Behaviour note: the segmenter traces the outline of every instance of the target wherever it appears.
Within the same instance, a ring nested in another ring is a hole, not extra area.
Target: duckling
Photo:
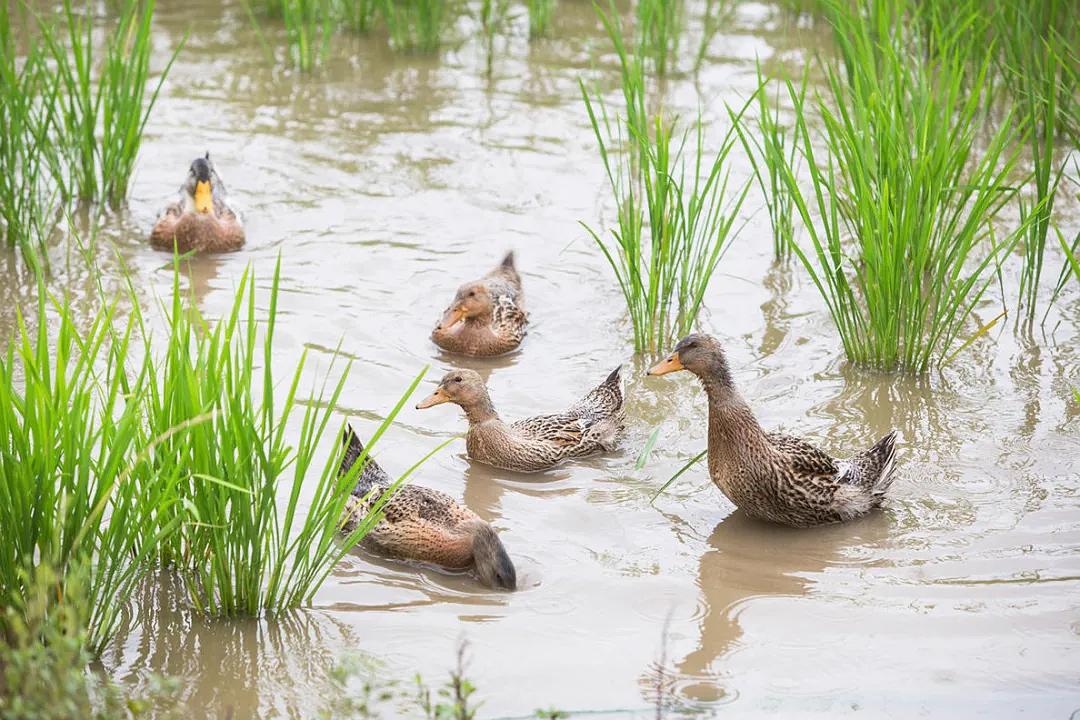
[[[511,251],[497,267],[479,280],[467,283],[458,289],[453,301],[432,333],[431,338],[440,347],[450,352],[473,356],[494,356],[506,353],[518,347],[526,332],[527,316],[523,308],[521,280],[514,263],[514,255]]]
[[[449,401],[464,409],[469,425],[466,442],[469,458],[505,470],[528,472],[545,470],[569,458],[578,458],[613,449],[624,428],[624,403],[620,366],[609,375],[607,379],[569,409],[561,413],[533,417],[508,424],[499,417],[494,408],[483,380],[477,372],[470,370],[454,370],[446,374],[433,394],[415,406],[422,410]]]
[[[759,424],[749,406],[735,388],[722,346],[714,337],[693,333],[682,339],[669,357],[652,367],[647,374],[656,376],[687,369],[699,378],[708,397],[709,407],[708,457],[710,476],[719,489],[737,506],[750,516],[794,527],[806,527],[845,521],[864,515],[881,504],[894,478],[897,431],[888,433],[869,449],[844,460],[835,459],[803,439],[778,433],[766,433]]]
[[[178,199],[164,209],[153,227],[150,238],[151,246],[160,250],[186,252],[220,252],[237,250],[245,243],[245,233],[241,222],[233,210],[226,204],[226,190],[207,152],[205,157],[195,159],[190,166],[188,176],[179,191]]]
[[[516,570],[494,528],[444,492],[416,485],[403,484],[382,508],[383,517],[360,542],[366,549],[387,557],[424,562],[454,569],[473,569],[484,584],[493,589],[512,591],[516,589]],[[344,533],[352,532],[367,516],[370,510],[394,481],[369,455],[347,502],[342,527]],[[339,477],[348,473],[363,453],[363,444],[349,425],[341,437],[345,452],[339,471]]]

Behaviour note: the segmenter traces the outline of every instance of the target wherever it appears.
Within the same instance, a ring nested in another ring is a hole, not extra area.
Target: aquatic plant
[[[1024,257],[1020,280],[1020,303],[1027,319],[1032,320],[1035,314],[1047,240],[1051,228],[1055,199],[1065,166],[1065,160],[1057,158],[1059,140],[1064,137],[1071,117],[1075,115],[1077,83],[1071,50],[1080,42],[1080,6],[1070,0],[1044,0],[1040,2],[1013,1],[999,4],[993,11],[994,35],[999,51],[1000,71],[1016,109],[1018,118],[1027,127],[1032,166],[1031,200],[1021,200],[1020,209],[1024,229],[1022,246]],[[1074,134],[1073,145],[1080,136]]]
[[[53,168],[65,197],[86,200],[106,200],[113,204],[121,203],[126,197],[145,126],[163,84],[183,44],[173,52],[148,98],[149,66],[152,48],[151,25],[155,0],[123,0],[115,25],[107,35],[101,63],[96,62],[91,3],[87,3],[80,13],[76,11],[71,0],[64,0],[61,13],[56,17],[40,17],[38,23],[44,42],[49,49],[59,90],[53,97],[58,105],[57,141],[64,160]]]
[[[637,44],[649,60],[653,70],[658,76],[664,76],[672,69],[677,57],[685,22],[683,0],[638,0],[636,7],[637,31]]]
[[[163,436],[171,428],[188,427],[160,442],[153,453],[154,476],[166,479],[176,500],[154,516],[159,527],[178,525],[178,533],[160,548],[163,559],[177,564],[195,607],[211,614],[249,614],[295,607],[309,600],[335,563],[374,525],[383,504],[394,495],[386,492],[365,522],[341,542],[338,533],[342,513],[362,463],[356,463],[355,471],[338,478],[341,451],[330,452],[320,468],[314,464],[349,372],[346,366],[336,382],[303,401],[297,395],[306,364],[306,353],[300,357],[281,405],[274,398],[273,350],[280,276],[280,262],[273,278],[265,320],[257,321],[255,285],[249,273],[242,275],[231,311],[211,328],[195,310],[185,307],[176,277],[168,318],[169,335],[162,361],[152,361],[145,406],[149,436]],[[373,447],[424,376],[421,372],[369,440],[366,449]],[[287,445],[284,432],[298,420],[299,439],[295,447]],[[287,501],[279,508],[278,495],[287,490]],[[299,511],[302,496],[307,509],[301,518]],[[150,339],[146,340],[146,355],[153,353]],[[411,468],[397,480],[400,484],[412,472]]]
[[[735,122],[735,112],[728,110],[753,170],[754,176],[766,204],[773,235],[774,257],[779,260],[789,258],[794,241],[794,203],[791,191],[783,178],[783,167],[796,167],[799,144],[798,125],[789,131],[779,122],[779,92],[771,103],[768,96],[768,84],[762,75],[760,63],[757,68],[758,88],[754,97],[758,111],[756,132],[750,132],[742,122]],[[804,101],[807,85],[805,75],[799,91],[800,102]]]
[[[690,332],[702,304],[705,291],[727,244],[733,237],[734,218],[749,189],[749,183],[729,197],[728,156],[737,139],[733,128],[726,131],[715,154],[708,155],[700,112],[690,131],[677,132],[677,119],[650,110],[645,99],[645,53],[639,44],[633,52],[627,51],[618,17],[597,10],[620,59],[625,116],[612,122],[600,97],[593,100],[583,82],[580,89],[616,204],[618,227],[611,230],[610,240],[583,224],[607,259],[623,292],[634,333],[636,352],[656,352],[675,337]],[[629,150],[616,155],[625,143]]]
[[[825,301],[849,360],[861,366],[925,372],[933,361],[943,359],[964,328],[989,283],[996,263],[1013,243],[997,239],[990,222],[1015,193],[1008,180],[1017,162],[1015,118],[1006,110],[986,139],[977,138],[983,129],[990,58],[968,75],[965,56],[947,47],[938,48],[936,60],[929,61],[916,26],[904,22],[910,0],[823,0],[828,8],[840,59],[821,61],[826,83],[823,93],[807,100],[790,82],[786,83],[810,176],[810,191],[803,191],[792,167],[785,163],[782,174],[809,235],[809,249],[793,248]],[[809,131],[820,123],[821,138]]]
[[[550,32],[555,3],[555,0],[526,0],[529,23],[529,29],[530,37],[535,38],[547,36]]]
[[[245,0],[245,7],[260,41],[270,60],[274,60],[274,53],[267,41],[256,15],[256,10],[265,17],[282,21],[285,32],[289,64],[303,72],[311,72],[326,59],[332,35],[340,24],[345,23],[359,32],[369,29],[373,8],[371,0],[260,0],[256,9],[249,1]]]
[[[15,335],[0,358],[0,523],[5,529],[5,540],[0,545],[0,594],[7,599],[26,592],[25,577],[44,562],[64,573],[70,568],[86,569],[87,640],[91,649],[99,649],[115,630],[121,606],[146,567],[149,515],[168,495],[156,477],[149,475],[137,494],[128,476],[140,466],[145,469],[145,458],[138,454],[141,416],[137,400],[148,378],[142,372],[131,381],[124,369],[134,326],[130,320],[117,332],[114,328],[115,310],[109,307],[95,316],[86,329],[80,331],[68,305],[49,302],[42,286],[31,330],[21,317]],[[48,335],[54,319],[55,315],[55,339]],[[173,528],[164,525],[159,531],[166,534]]]
[[[337,15],[346,28],[357,33],[366,33],[372,29],[377,16],[378,0],[337,0]]]
[[[46,244],[57,222],[58,196],[50,181],[50,159],[55,157],[55,148],[48,138],[56,120],[55,83],[51,83],[44,50],[33,36],[20,32],[17,41],[11,3],[0,5],[0,221],[4,242],[8,247],[20,249],[24,258],[32,265],[47,260]],[[19,55],[21,45],[25,45],[21,59]]]
[[[423,52],[435,52],[440,48],[444,40],[444,35],[449,26],[450,11],[448,0],[380,0],[381,13],[389,33],[392,47],[398,50],[417,50]]]

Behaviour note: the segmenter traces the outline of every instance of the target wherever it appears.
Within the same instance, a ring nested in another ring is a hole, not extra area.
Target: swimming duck
[[[245,243],[245,233],[241,222],[233,210],[226,204],[226,189],[216,171],[208,153],[204,157],[195,159],[190,166],[188,176],[179,191],[179,199],[164,209],[153,227],[150,238],[151,245],[157,249],[185,253],[193,251],[218,252],[238,250]]]
[[[523,309],[523,297],[520,277],[514,265],[514,255],[511,251],[496,268],[480,279],[463,285],[457,291],[453,301],[432,333],[431,338],[440,347],[450,352],[473,356],[495,356],[511,351],[519,345],[526,332],[527,315]]]
[[[562,413],[532,417],[507,424],[499,417],[493,406],[483,379],[477,372],[470,370],[454,370],[446,374],[433,394],[416,406],[422,409],[449,402],[459,405],[465,412],[469,425],[466,441],[469,458],[501,469],[526,472],[545,470],[569,458],[577,458],[613,449],[624,427],[623,397],[620,366],[584,398]]]
[[[494,589],[516,590],[516,574],[514,566],[493,527],[470,510],[445,493],[417,485],[403,484],[382,508],[383,517],[360,542],[365,548],[377,554],[393,558],[425,562],[453,569],[473,569],[485,585]],[[352,532],[366,517],[373,506],[394,480],[368,455],[347,503],[342,528],[347,533]],[[347,474],[363,453],[363,445],[350,426],[341,437],[345,452],[338,475]]]
[[[844,460],[835,459],[803,439],[779,433],[767,433],[761,428],[749,406],[735,388],[722,346],[714,337],[694,333],[680,340],[672,354],[649,370],[648,375],[660,375],[687,369],[699,378],[708,397],[709,407],[708,462],[711,479],[734,504],[753,517],[796,527],[806,527],[849,520],[865,514],[881,504],[893,480],[894,474],[896,431],[888,433],[869,449]]]

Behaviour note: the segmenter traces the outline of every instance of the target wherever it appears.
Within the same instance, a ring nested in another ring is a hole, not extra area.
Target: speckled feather
[[[458,569],[469,567],[473,563],[472,544],[472,531],[475,524],[488,525],[474,513],[443,492],[420,486],[407,484],[400,487],[394,496],[383,508],[383,517],[361,542],[366,549],[389,557],[427,562]],[[343,530],[349,533],[361,523],[385,491],[393,484],[393,480],[372,458],[368,456],[346,507]],[[350,427],[342,437],[347,449],[338,474],[347,473],[363,452],[363,445]]]
[[[507,424],[496,416],[476,424],[471,423],[467,438],[467,448],[471,458],[503,469],[529,472],[547,469],[567,459],[578,458],[613,449],[624,428],[624,414],[620,367],[611,373],[606,380],[565,412],[532,417]]]
[[[763,432],[749,406],[733,386],[722,350],[712,337],[696,335],[685,339],[675,348],[685,367],[699,376],[709,399],[709,472],[714,482],[731,501],[749,515],[786,525],[805,527],[844,521],[863,515],[881,504],[894,478],[897,432],[890,432],[869,449],[844,460],[837,460],[804,439],[784,434]]]
[[[477,282],[483,285],[491,296],[492,304],[490,317],[467,318],[450,329],[437,329],[432,332],[432,340],[443,349],[451,352],[473,356],[494,356],[506,353],[518,347],[527,332],[528,316],[524,309],[523,296],[520,277],[514,265],[513,253],[508,253],[501,263]]]

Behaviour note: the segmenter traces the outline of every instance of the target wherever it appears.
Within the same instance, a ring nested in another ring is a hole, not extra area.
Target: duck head
[[[456,404],[464,408],[468,408],[478,404],[485,404],[489,401],[485,383],[477,371],[464,369],[450,371],[443,377],[435,391],[427,398],[417,404],[416,409],[424,409],[448,402]]]
[[[183,187],[183,192],[188,210],[201,214],[215,215],[215,199],[220,199],[224,192],[224,187],[218,177],[208,151],[204,157],[197,158],[192,162]]]
[[[719,341],[711,336],[703,334],[691,334],[680,340],[670,355],[649,369],[648,375],[657,376],[684,370],[689,371],[703,380],[725,384],[730,384],[730,375],[724,351]]]
[[[473,561],[476,572],[482,582],[491,589],[510,591],[516,590],[516,570],[509,556],[493,528],[487,523],[478,523],[473,534]]]
[[[493,299],[486,285],[482,282],[473,282],[462,286],[457,290],[454,300],[444,313],[442,318],[435,329],[436,332],[447,331],[459,322],[470,319],[489,316],[493,309]]]

